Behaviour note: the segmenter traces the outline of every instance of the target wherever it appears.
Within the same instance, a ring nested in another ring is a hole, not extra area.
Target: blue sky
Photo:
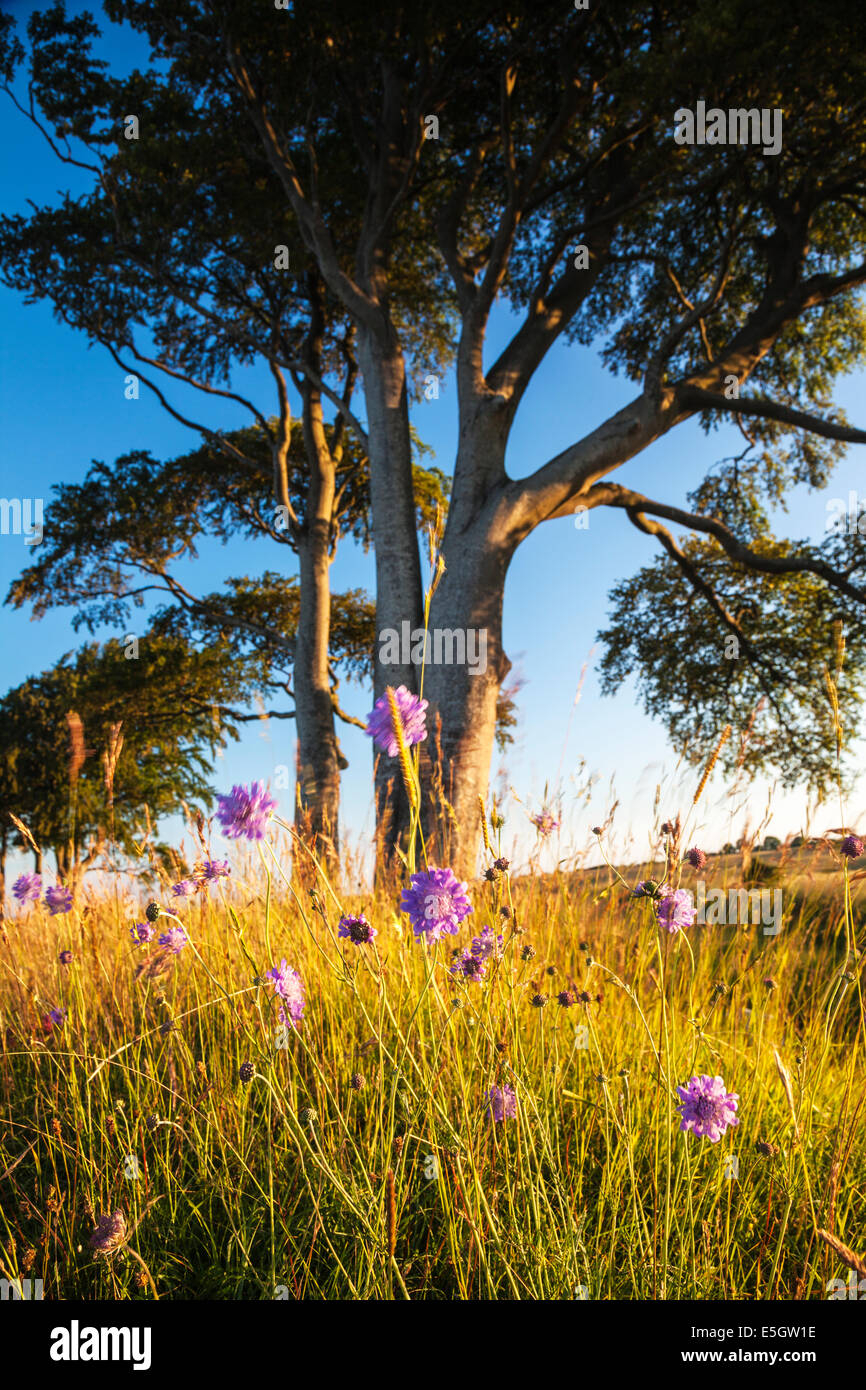
[[[505,758],[494,755],[493,783],[505,793],[506,839],[524,861],[535,845],[526,812],[540,808],[546,787],[562,793],[563,831],[540,855],[543,867],[592,847],[591,829],[618,797],[615,852],[640,856],[648,844],[656,785],[663,781],[662,815],[688,807],[696,774],[678,771],[677,752],[636,703],[633,687],[605,700],[599,694],[597,630],[606,623],[609,588],[658,553],[654,542],[635,531],[623,514],[600,508],[581,530],[569,519],[546,523],[519,548],[508,576],[505,610],[504,646],[522,680],[517,741]],[[106,352],[56,320],[48,303],[26,306],[19,295],[0,288],[0,412],[3,434],[0,494],[50,498],[53,484],[82,479],[92,459],[110,460],[136,447],[166,458],[191,447],[197,437],[169,416],[144,387],[138,401],[125,400],[123,375]],[[512,476],[525,476],[630,399],[635,388],[603,371],[595,349],[554,347],[524,398],[511,438],[507,463]],[[687,423],[618,472],[617,480],[683,506],[688,491],[716,459],[734,451],[742,437],[730,426],[706,438],[695,423]],[[761,781],[732,800],[714,779],[694,835],[711,849],[740,834],[746,814],[754,827],[772,801],[766,832],[820,831],[838,823],[838,808],[809,815],[805,793],[780,794]],[[27,211],[27,200],[53,202],[59,190],[84,188],[83,177],[59,164],[37,131],[3,97],[0,172],[6,211]],[[71,631],[70,614],[58,609],[37,623],[23,610],[0,609],[1,686],[4,690],[51,663],[87,638]],[[291,722],[249,726],[239,746],[231,744],[213,773],[218,789],[259,778],[273,781],[278,765],[295,765]],[[259,541],[204,544],[189,579],[198,591],[216,587],[227,577],[286,564],[286,549]],[[372,830],[370,746],[361,731],[343,726],[339,735],[350,766],[343,778],[343,818],[350,842],[367,842]],[[820,538],[825,529],[827,500],[862,487],[862,459],[853,445],[827,490],[818,495],[795,489],[779,529],[798,537]],[[456,439],[456,391],[449,379],[437,399],[414,407],[414,423],[442,468],[450,473]],[[373,585],[373,558],[345,542],[332,570],[333,589]],[[117,70],[148,61],[143,40],[112,28],[102,53]],[[19,535],[0,537],[0,585],[3,595],[33,553]],[[265,370],[238,372],[232,386],[272,413],[272,381]],[[841,381],[835,399],[860,423],[866,373]],[[491,361],[514,326],[505,308],[496,308],[486,356]],[[224,429],[248,422],[240,407],[208,405],[207,424]],[[368,690],[347,684],[344,704],[354,714],[365,715],[372,701]],[[866,824],[861,785],[848,806],[848,822]],[[34,4],[6,4],[22,21]],[[191,408],[190,398],[175,390],[172,403]],[[575,700],[583,666],[587,666],[579,704]],[[290,815],[291,794],[282,792],[284,810]],[[592,778],[590,797],[578,794]]]

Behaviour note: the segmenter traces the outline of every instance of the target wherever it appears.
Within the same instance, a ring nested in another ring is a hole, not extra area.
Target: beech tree
[[[713,604],[713,556],[726,554],[754,574],[815,575],[849,610],[865,600],[857,569],[745,522],[796,483],[821,487],[845,444],[866,441],[830,402],[836,377],[862,362],[866,338],[858,291],[866,278],[863,218],[866,151],[863,21],[846,2],[828,0],[820,14],[781,3],[591,3],[581,10],[548,0],[512,0],[481,7],[336,1],[325,8],[303,0],[276,8],[233,0],[106,0],[106,13],[145,32],[174,81],[217,117],[231,150],[255,137],[327,293],[354,327],[365,402],[379,630],[421,625],[423,587],[413,504],[409,406],[413,337],[424,318],[423,285],[459,313],[456,353],[459,428],[443,553],[446,567],[430,612],[434,628],[487,630],[488,664],[483,678],[459,667],[428,667],[424,688],[441,720],[442,777],[459,829],[454,862],[472,864],[478,796],[486,793],[497,702],[509,665],[501,644],[505,575],[518,544],[543,522],[604,506],[666,543],[665,519],[705,538],[681,576]],[[511,429],[528,386],[556,341],[597,344],[604,364],[636,384],[632,400],[605,420],[576,389],[574,441],[553,458],[533,460],[526,477],[511,478],[504,463]],[[617,484],[614,471],[693,416],[708,430],[725,419],[741,427],[750,467],[724,460],[691,505]],[[52,117],[69,89],[70,49],[54,43],[39,98]],[[493,362],[484,361],[485,337],[498,296],[517,316],[513,335]],[[377,662],[376,691],[400,682],[417,689],[417,667]],[[762,641],[760,614],[741,618],[743,662],[757,663]],[[790,685],[783,654],[765,651],[761,678]],[[93,98],[86,85],[72,107],[85,126]],[[737,713],[734,690],[712,714]],[[836,638],[825,634],[828,664]]]

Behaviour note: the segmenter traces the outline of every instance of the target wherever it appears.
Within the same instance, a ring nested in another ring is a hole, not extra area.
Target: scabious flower
[[[449,973],[454,976],[477,982],[484,978],[487,969],[486,962],[468,949],[464,948],[463,950],[454,950],[452,963],[449,969]]]
[[[482,928],[481,934],[473,939],[471,949],[474,956],[482,962],[498,959],[502,955],[503,941],[503,935],[494,933],[493,928],[487,925]]]
[[[629,895],[631,898],[658,898],[663,896],[669,891],[667,885],[663,884],[651,879],[647,879],[639,882]]]
[[[707,856],[705,852],[697,847],[693,847],[686,852],[685,859],[692,867],[698,870],[702,869],[707,862]]]
[[[180,926],[172,926],[159,937],[159,945],[163,946],[170,954],[178,955],[189,942],[186,931]]]
[[[73,902],[73,895],[70,889],[61,885],[49,886],[46,891],[44,900],[49,909],[50,915],[64,914],[72,910]]]
[[[278,803],[269,794],[263,782],[255,782],[249,787],[234,784],[229,795],[219,796],[216,815],[227,838],[246,838],[250,840],[260,840],[264,838],[268,820]]]
[[[15,880],[12,888],[13,894],[21,905],[38,901],[41,895],[42,882],[40,874],[35,873],[25,873]]]
[[[102,1214],[98,1217],[96,1229],[89,1238],[89,1244],[97,1255],[109,1255],[125,1244],[127,1237],[127,1229],[124,1214],[120,1209],[111,1214]]]
[[[196,865],[196,869],[200,871],[200,877],[205,883],[218,882],[220,878],[229,877],[231,870],[227,860],[212,860],[208,859],[200,865]]]
[[[176,898],[189,898],[195,894],[199,886],[195,880],[187,879],[183,879],[172,886],[171,891]]]
[[[531,815],[530,820],[535,824],[538,831],[545,838],[551,834],[554,830],[560,827],[561,822],[557,819],[547,810],[543,810],[542,812]]]
[[[59,1027],[63,1025],[67,1016],[66,1010],[62,1008],[55,1008],[47,1012],[43,1019],[44,1025],[48,1028],[55,1026]]]
[[[735,1093],[728,1093],[721,1076],[696,1075],[691,1078],[685,1086],[677,1085],[680,1103],[676,1108],[681,1112],[681,1131],[691,1130],[697,1137],[707,1137],[716,1144],[728,1127],[740,1124],[736,1114],[739,1096]]]
[[[134,924],[129,930],[135,945],[143,945],[152,941],[155,934],[155,930],[153,926],[146,922]]]
[[[429,702],[416,696],[402,685],[393,690],[400,717],[405,741],[409,747],[427,738],[425,711]],[[373,738],[375,744],[392,757],[398,756],[399,746],[393,723],[392,713],[387,696],[383,694],[376,702],[368,717],[365,732]]]
[[[516,1118],[517,1112],[517,1098],[514,1089],[506,1083],[503,1087],[492,1085],[485,1094],[486,1107],[494,1122],[500,1122],[510,1118]]]
[[[559,992],[557,998],[561,1007],[569,1007],[576,1002],[576,998],[571,990],[564,990]]]
[[[460,923],[473,909],[466,893],[467,884],[458,880],[450,868],[433,868],[411,875],[412,887],[402,891],[401,910],[408,914],[417,940],[425,936],[430,940],[438,940],[444,934],[456,935]]]
[[[681,889],[666,895],[656,902],[656,914],[659,923],[667,928],[668,932],[672,934],[692,925],[696,916],[696,910],[692,895],[688,890]]]
[[[338,925],[338,936],[350,939],[356,946],[371,944],[378,933],[362,913],[356,916],[346,915],[341,918]]]
[[[58,958],[61,965],[67,966],[73,962],[73,954],[71,950],[66,949],[61,951]]]
[[[266,974],[266,978],[273,980],[275,993],[282,1001],[279,1010],[279,1018],[282,1023],[297,1026],[303,1016],[305,1005],[305,994],[303,982],[299,974],[289,966],[284,957],[279,967],[273,966]]]
[[[852,834],[845,837],[841,844],[841,852],[843,856],[852,859],[860,858],[864,852],[864,842],[856,835]]]

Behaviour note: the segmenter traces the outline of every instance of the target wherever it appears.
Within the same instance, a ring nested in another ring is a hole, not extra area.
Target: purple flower
[[[500,1122],[510,1118],[516,1118],[517,1112],[517,1100],[516,1093],[510,1085],[506,1084],[501,1087],[494,1085],[485,1093],[486,1107],[494,1122]]]
[[[109,1214],[102,1214],[98,1217],[96,1229],[90,1237],[88,1243],[97,1255],[110,1255],[124,1244],[127,1238],[127,1230],[125,1218],[121,1209]]]
[[[186,931],[180,926],[172,926],[159,937],[159,945],[163,946],[170,954],[178,955],[189,942]]]
[[[25,873],[14,882],[12,892],[19,903],[24,904],[38,901],[41,895],[42,880],[40,875],[36,873]]]
[[[557,996],[560,1006],[565,1007],[569,1007],[576,1002],[576,998],[571,990],[562,990]]]
[[[45,894],[45,902],[49,909],[50,915],[64,914],[72,910],[73,902],[72,891],[62,885],[48,887]]]
[[[653,898],[662,897],[669,891],[667,885],[661,884],[654,880],[648,879],[639,882],[629,896],[635,898]]]
[[[402,890],[401,910],[409,915],[416,938],[426,936],[431,940],[438,940],[444,934],[457,934],[460,922],[473,910],[466,893],[467,884],[458,880],[450,868],[433,868],[411,875],[412,888]]]
[[[737,1094],[727,1092],[722,1077],[702,1075],[692,1077],[685,1086],[677,1085],[680,1103],[676,1108],[682,1113],[681,1131],[691,1130],[697,1137],[708,1137],[713,1143],[717,1142],[728,1127],[740,1124],[736,1112],[739,1098]]]
[[[356,916],[342,916],[338,925],[338,937],[348,938],[357,946],[370,944],[377,935],[377,931],[367,920],[363,913]]]
[[[406,744],[410,746],[426,739],[425,714],[429,702],[414,695],[404,686],[398,686],[394,692]],[[369,715],[365,731],[373,738],[375,743],[392,758],[398,755],[399,747],[393,725],[392,713],[387,695],[383,694],[376,702]]]
[[[143,945],[152,941],[155,934],[155,930],[153,926],[146,922],[136,924],[129,928],[134,944],[139,945]]]
[[[59,954],[59,964],[66,966],[72,963],[73,959],[73,955],[72,951],[67,949],[68,950],[62,950]]]
[[[227,860],[207,860],[200,866],[200,875],[203,881],[207,883],[220,881],[219,879],[229,876],[231,871]],[[277,805],[274,801],[273,805]],[[198,864],[195,868],[199,868]]]
[[[852,859],[860,858],[864,852],[864,845],[863,840],[856,835],[852,834],[845,837],[841,844],[841,852],[843,856]]]
[[[284,957],[279,967],[274,966],[266,973],[266,977],[274,981],[275,993],[282,1001],[279,1011],[279,1018],[282,1023],[296,1026],[301,1021],[305,1006],[305,994],[303,982],[299,974],[289,966]]]
[[[49,1029],[53,1026],[62,1026],[66,1020],[67,1014],[63,1008],[54,1008],[47,1013],[43,1019],[44,1026]]]
[[[187,879],[183,879],[172,886],[171,891],[176,898],[188,898],[194,895],[198,889],[198,884],[193,880]]]
[[[686,853],[685,858],[688,863],[694,868],[698,870],[702,869],[707,862],[707,854],[699,848],[693,847]]]
[[[233,785],[230,795],[219,796],[216,815],[227,838],[245,837],[251,840],[260,840],[264,838],[268,820],[277,803],[269,794],[263,782],[254,782],[248,790],[246,786]]]
[[[454,951],[452,964],[449,968],[449,973],[455,977],[461,976],[467,980],[479,982],[486,974],[487,966],[485,960],[480,958],[468,949]]]
[[[546,810],[530,816],[530,820],[535,824],[539,833],[545,838],[560,827],[561,822]]]
[[[472,939],[472,954],[481,961],[496,960],[501,956],[503,947],[503,934],[496,935],[491,926],[485,925],[479,936]]]
[[[666,895],[656,902],[656,912],[659,923],[665,926],[669,933],[673,934],[693,924],[696,916],[696,910],[691,892],[687,890],[681,889]]]

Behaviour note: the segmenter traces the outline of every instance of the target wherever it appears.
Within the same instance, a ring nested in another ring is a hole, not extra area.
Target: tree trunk
[[[417,694],[419,682],[419,669],[410,663],[381,663],[382,644],[388,631],[400,634],[405,619],[415,628],[423,624],[423,595],[413,493],[411,450],[404,359],[392,329],[384,340],[365,327],[359,333],[359,357],[364,384],[369,444],[372,529],[375,549],[377,646],[374,686],[376,700],[388,686],[404,685]],[[374,750],[378,851],[386,866],[394,863],[393,846],[403,838],[409,821],[409,807],[397,762],[378,750]]]

